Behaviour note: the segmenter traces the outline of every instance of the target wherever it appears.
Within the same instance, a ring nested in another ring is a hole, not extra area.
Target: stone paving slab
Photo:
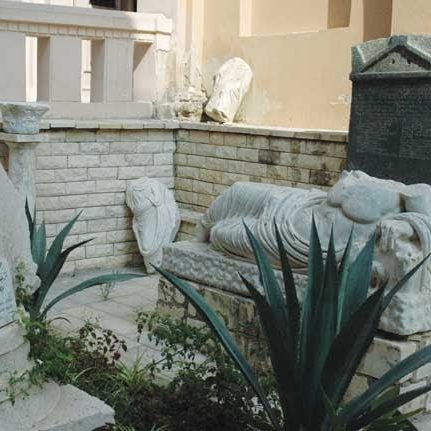
[[[121,338],[125,339],[129,349],[123,359],[126,364],[132,364],[137,358],[141,358],[144,365],[153,358],[160,358],[160,353],[156,346],[150,342],[145,333],[141,338],[141,342],[137,343],[137,330],[136,319],[138,311],[155,311],[157,299],[157,289],[159,277],[152,275],[117,284],[110,293],[107,300],[103,299],[99,285],[65,299],[54,306],[48,315],[49,319],[57,319],[52,323],[60,333],[67,335],[75,332],[85,324],[87,320],[98,322],[103,328],[110,329]],[[66,276],[59,278],[53,287],[48,297],[52,298],[71,287],[89,278],[106,273],[105,271],[83,273],[78,276]],[[133,268],[126,268],[121,272],[140,272]]]

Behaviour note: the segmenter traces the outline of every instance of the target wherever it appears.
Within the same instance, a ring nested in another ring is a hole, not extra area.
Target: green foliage
[[[36,210],[32,217],[26,201],[26,214],[29,226],[32,257],[37,267],[37,274],[41,282],[39,287],[28,295],[20,295],[21,303],[29,313],[32,320],[45,320],[48,311],[56,304],[62,300],[72,295],[94,286],[125,281],[144,276],[140,274],[125,274],[113,273],[92,278],[81,283],[69,289],[56,297],[44,305],[48,294],[51,288],[61,271],[69,255],[76,249],[88,243],[92,239],[79,242],[71,246],[64,249],[64,242],[81,214],[79,214],[68,223],[55,238],[49,248],[47,246],[47,237],[45,224],[44,222],[38,227],[36,223]]]
[[[52,379],[64,384],[70,383],[103,400],[115,409],[117,426],[106,426],[97,431],[182,431],[190,429],[197,431],[242,431],[248,429],[249,425],[261,430],[265,422],[265,413],[256,405],[254,392],[246,385],[243,377],[210,330],[205,327],[193,327],[183,322],[158,313],[139,313],[137,320],[138,326],[138,338],[147,337],[159,347],[160,355],[143,367],[140,356],[130,365],[123,364],[117,352],[122,354],[127,349],[125,343],[111,332],[103,329],[95,322],[87,322],[77,335],[61,338],[44,322],[25,321],[27,336],[32,346],[31,354],[45,379]],[[273,376],[261,376],[264,394],[272,403],[275,399]],[[172,373],[174,377],[169,383],[159,377],[166,372]]]
[[[278,228],[274,226],[281,262],[284,282],[283,290],[277,281],[266,253],[246,225],[245,227],[259,269],[262,291],[245,278],[241,276],[256,305],[267,342],[274,376],[277,384],[278,402],[282,411],[282,421],[278,418],[255,373],[237,346],[225,325],[203,298],[187,283],[169,272],[157,269],[163,276],[184,294],[201,314],[220,341],[257,396],[267,414],[272,429],[279,431],[352,431],[367,428],[371,430],[383,429],[390,430],[394,422],[405,423],[407,419],[395,413],[400,406],[430,390],[430,385],[401,395],[393,394],[380,403],[375,403],[388,389],[402,378],[421,366],[431,361],[431,347],[427,347],[402,361],[373,384],[364,393],[344,405],[342,400],[351,381],[377,330],[380,318],[394,296],[405,283],[420,267],[423,261],[413,269],[394,287],[386,293],[384,289],[379,289],[368,297],[375,238],[371,238],[355,259],[351,259],[352,232],[339,268],[336,261],[334,239],[332,234],[324,260],[316,225],[313,219],[310,243],[308,273],[308,284],[302,310],[300,310],[293,276]],[[382,427],[386,422],[387,428],[377,428],[378,422]]]

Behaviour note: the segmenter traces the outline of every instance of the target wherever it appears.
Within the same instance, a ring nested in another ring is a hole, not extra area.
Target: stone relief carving
[[[249,89],[253,74],[249,65],[240,58],[236,57],[229,60],[220,67],[214,78],[214,85],[212,94],[205,108],[205,113],[214,120],[222,123],[233,122],[236,114],[246,93]]]
[[[386,281],[392,286],[417,263],[431,251],[431,186],[425,184],[409,185],[371,177],[360,171],[343,172],[338,183],[327,192],[251,183],[236,183],[215,200],[201,220],[198,235],[199,241],[209,241],[212,248],[232,257],[251,260],[253,255],[243,225],[243,219],[263,245],[274,264],[279,264],[274,225],[276,219],[292,266],[297,273],[305,273],[307,265],[312,214],[314,215],[324,251],[326,251],[332,226],[334,230],[337,258],[340,259],[352,227],[354,227],[353,253],[359,251],[373,232],[377,230],[377,238],[372,286],[376,287]],[[382,329],[402,335],[431,330],[431,262],[428,262],[406,285],[392,302],[381,322]]]
[[[154,272],[151,265],[160,266],[162,259],[162,253],[163,247],[173,241],[178,231],[180,222],[180,217],[178,208],[172,193],[164,184],[154,179],[145,177],[131,182],[128,186],[126,194],[126,201],[133,213],[133,230],[137,240],[140,252],[143,257],[148,272]]]

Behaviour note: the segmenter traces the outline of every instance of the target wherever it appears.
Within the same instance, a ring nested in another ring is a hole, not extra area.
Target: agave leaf
[[[375,234],[373,234],[362,249],[352,264],[348,267],[346,279],[343,288],[344,293],[343,298],[343,307],[341,311],[342,318],[341,322],[341,326],[345,324],[362,303],[364,303],[367,297],[369,288],[369,282],[371,278],[372,265],[373,261],[375,241]]]
[[[343,327],[333,342],[322,373],[322,385],[326,393],[333,404],[338,406],[348,387],[357,369],[362,358],[371,344],[376,331],[381,314],[384,291],[384,289],[379,289],[364,302]]]
[[[416,416],[424,410],[422,409],[418,409],[407,413],[401,413],[397,411],[392,412],[374,421],[368,426],[366,427],[365,431],[390,431],[388,430],[399,431],[403,430],[406,431],[418,431],[416,427],[411,423],[409,419]]]
[[[344,423],[340,421],[339,416],[338,418],[337,412],[334,406],[328,397],[323,389],[321,387],[321,393],[323,402],[329,417],[332,428],[333,431],[345,431],[346,428]],[[325,431],[330,430],[329,426],[325,427]]]
[[[343,312],[346,293],[347,287],[347,278],[349,270],[350,261],[353,239],[354,231],[354,227],[352,227],[348,240],[347,244],[344,250],[339,269],[338,277],[339,283],[339,293],[338,308],[337,329],[337,333],[339,332],[341,327],[341,323],[343,320]]]
[[[62,251],[64,242],[67,236],[75,224],[77,220],[81,214],[81,212],[67,224],[56,237],[50,247],[43,266],[40,273],[41,278],[47,278],[48,274],[52,272],[54,267],[57,266],[57,261]]]
[[[25,206],[25,212],[29,228],[30,240],[31,244],[32,243],[36,225],[36,208],[34,208],[34,212],[32,217],[29,207],[28,200],[26,197]]]
[[[68,297],[91,287],[102,284],[113,282],[122,282],[137,278],[146,276],[142,274],[135,274],[131,273],[129,274],[109,274],[95,277],[85,281],[71,288],[59,295],[51,301],[49,303],[42,312],[41,317],[45,318],[48,311],[56,304],[62,300]]]
[[[428,346],[411,355],[397,364],[369,387],[364,393],[354,399],[344,406],[342,414],[346,422],[350,422],[356,418],[362,416],[370,407],[374,400],[391,386],[410,373],[431,361],[431,346]]]
[[[32,257],[34,262],[37,266],[38,274],[39,276],[39,270],[43,265],[46,253],[46,243],[47,245],[46,230],[45,223],[42,223],[36,231],[34,235],[31,243],[31,247]]]
[[[244,227],[253,250],[256,261],[259,271],[261,284],[264,290],[265,296],[274,314],[274,317],[282,333],[292,339],[290,332],[288,316],[286,311],[285,302],[281,289],[277,280],[273,269],[265,252],[260,244],[256,239],[246,224],[244,222]]]
[[[315,317],[318,302],[320,297],[323,284],[324,270],[321,246],[314,217],[313,215],[310,243],[308,267],[308,282],[304,300],[301,319],[299,359],[300,379],[300,384],[303,390],[303,398],[305,410],[304,413],[309,415],[313,405],[310,401],[314,399],[314,394],[310,393],[312,386],[309,382],[309,365],[312,361],[311,357],[314,343],[316,340],[314,332],[313,334]]]
[[[198,293],[187,283],[171,273],[160,268],[155,267],[156,270],[180,291],[184,295],[188,298],[188,299],[201,315],[213,331],[235,363],[247,381],[253,389],[263,406],[272,424],[277,431],[282,431],[282,430],[258,381],[253,370],[239,349],[227,328],[212,308],[206,302],[199,293]]]
[[[385,310],[386,309],[390,303],[393,298],[398,292],[407,282],[421,267],[429,258],[431,256],[431,252],[420,262],[406,274],[405,274],[399,282],[395,285],[385,297],[383,306]]]
[[[65,250],[58,256],[53,261],[51,265],[50,272],[44,274],[44,277],[41,277],[41,285],[38,291],[37,299],[35,305],[35,310],[37,314],[41,307],[52,285],[56,279],[69,255],[72,251],[78,248],[91,241],[93,239],[89,239],[78,243],[73,245]]]
[[[407,392],[387,400],[383,402],[375,408],[364,414],[357,419],[352,422],[348,427],[349,431],[354,431],[359,430],[368,425],[372,423],[378,419],[396,410],[400,407],[414,399],[430,391],[431,389],[431,385],[426,385],[426,386],[416,389]]]
[[[321,374],[332,343],[337,334],[338,300],[338,270],[336,258],[333,231],[331,232],[326,259],[323,286],[320,292],[320,296],[316,308],[312,332],[314,334],[313,341],[310,347],[307,365],[309,371],[307,377],[306,386],[308,390],[307,401],[307,405],[310,411],[306,412],[306,419],[315,425],[310,428],[318,428],[318,424],[322,421],[327,412],[321,398]]]
[[[289,324],[289,327],[291,331],[292,342],[295,347],[295,352],[294,350],[296,361],[297,359],[297,351],[299,338],[300,316],[300,308],[293,274],[288,260],[287,253],[277,225],[275,222],[275,229],[278,248],[280,258],[284,284],[286,300],[286,306]]]
[[[289,429],[297,429],[300,421],[299,416],[300,403],[298,385],[297,379],[294,372],[295,364],[290,362],[291,347],[288,340],[284,338],[276,323],[273,312],[265,297],[255,288],[253,284],[240,274],[241,278],[255,302],[266,338],[269,349],[271,362],[278,386],[278,391],[285,422],[285,426]]]

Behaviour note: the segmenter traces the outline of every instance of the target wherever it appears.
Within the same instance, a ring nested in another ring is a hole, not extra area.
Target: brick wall
[[[178,130],[177,135],[177,151],[175,155],[176,174],[175,181],[176,199],[182,208],[203,212],[219,194],[237,181],[247,181],[267,183],[296,187],[327,189],[335,183],[345,166],[347,145],[346,144],[347,136],[346,132],[315,132],[223,126],[212,126],[205,130]]]

